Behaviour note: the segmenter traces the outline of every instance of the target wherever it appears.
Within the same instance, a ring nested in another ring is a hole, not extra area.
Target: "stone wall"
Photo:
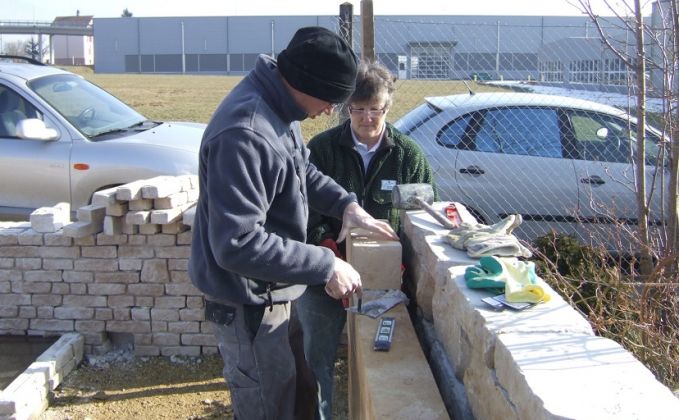
[[[204,318],[204,302],[201,293],[191,284],[187,274],[187,265],[190,252],[191,230],[172,234],[131,234],[109,235],[100,233],[74,238],[65,235],[63,229],[52,233],[38,233],[27,223],[3,223],[0,229],[0,334],[21,335],[59,335],[76,331],[85,337],[85,352],[97,354],[111,349],[111,338],[131,341],[137,355],[197,355],[217,352],[216,343]]]
[[[137,355],[196,355],[217,352],[216,342],[204,318],[204,301],[202,295],[190,282],[187,273],[194,205],[198,195],[198,181],[195,175],[159,176],[95,192],[90,205],[77,209],[76,220],[72,222],[70,208],[67,202],[41,208],[32,213],[29,222],[0,224],[0,334],[19,335],[59,335],[76,331],[85,337],[85,353],[98,354],[110,350],[113,344],[130,344]]]
[[[474,417],[480,419],[500,418],[512,420],[569,418],[578,419],[673,419],[679,412],[679,401],[670,390],[657,381],[649,370],[631,354],[614,341],[594,335],[588,322],[545,283],[541,285],[553,296],[550,301],[520,312],[510,310],[494,311],[480,299],[492,294],[483,290],[467,288],[463,277],[466,267],[477,261],[446,244],[442,238],[444,231],[425,212],[409,212],[404,218],[405,247],[404,251],[413,282],[418,307],[425,323],[433,323],[434,338],[445,350],[443,355],[455,376],[450,383],[461,383],[466,399],[461,405],[468,405]]]

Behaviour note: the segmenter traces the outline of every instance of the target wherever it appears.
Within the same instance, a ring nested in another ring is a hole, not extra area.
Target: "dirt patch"
[[[222,361],[218,355],[198,358],[156,357],[135,358],[128,352],[113,352],[104,356],[88,358],[81,366],[67,377],[51,396],[50,406],[39,419],[44,420],[85,420],[112,419],[129,420],[152,419],[184,419],[188,420],[211,419],[233,419],[230,396],[222,376]],[[347,419],[347,370],[346,358],[337,361],[335,419]]]

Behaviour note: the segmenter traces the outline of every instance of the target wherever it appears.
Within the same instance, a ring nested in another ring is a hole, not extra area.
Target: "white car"
[[[452,200],[464,203],[481,222],[491,224],[510,214],[521,214],[524,222],[517,232],[520,238],[531,240],[552,230],[574,235],[589,241],[595,231],[612,248],[619,246],[615,229],[608,229],[615,220],[633,229],[637,221],[635,167],[631,164],[636,148],[636,120],[619,109],[597,103],[565,97],[527,93],[504,93],[498,92],[432,97],[397,121],[394,126],[417,141],[423,149],[433,169],[442,200]],[[651,219],[656,221],[660,219],[662,185],[668,174],[659,157],[665,143],[660,132],[650,127],[646,134],[648,190],[653,203]]]
[[[198,152],[205,125],[195,123],[150,121],[110,94],[75,74],[36,62],[13,62],[0,56],[0,176],[0,219],[26,219],[34,209],[62,202],[70,203],[72,211],[89,203],[92,195],[96,191],[136,180],[162,175],[198,174]]]

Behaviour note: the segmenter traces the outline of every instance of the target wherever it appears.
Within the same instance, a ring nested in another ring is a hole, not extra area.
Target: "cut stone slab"
[[[363,315],[350,314],[349,326],[350,342],[349,372],[350,418],[373,419],[414,419],[421,420],[449,418],[427,361],[423,353],[406,309],[404,305],[399,304],[382,316],[396,319],[391,349],[387,352],[373,351],[374,338],[379,319],[373,319]]]
[[[495,365],[498,382],[508,393],[517,409],[519,417],[523,419],[544,418],[601,419],[644,419],[665,420],[676,419],[679,412],[679,399],[675,398],[670,390],[657,381],[651,372],[630,353],[614,341],[600,337],[588,335],[534,334],[503,334],[498,336],[498,343],[495,353]]]

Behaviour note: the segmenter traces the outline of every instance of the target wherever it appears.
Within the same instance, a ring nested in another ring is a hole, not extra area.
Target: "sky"
[[[0,0],[0,21],[51,21],[57,16],[73,16],[79,11],[81,15],[91,15],[95,17],[119,17],[126,8],[136,17],[169,16],[237,16],[260,15],[336,15],[339,11],[339,5],[347,0],[140,0]],[[375,15],[497,15],[574,16],[581,15],[579,0],[373,0],[373,11]],[[596,13],[603,15],[612,15],[607,4],[617,11],[624,10],[632,4],[633,0],[585,0],[592,4]],[[650,14],[651,0],[641,0],[644,14]],[[360,0],[350,0],[354,7],[354,14],[360,15]]]

